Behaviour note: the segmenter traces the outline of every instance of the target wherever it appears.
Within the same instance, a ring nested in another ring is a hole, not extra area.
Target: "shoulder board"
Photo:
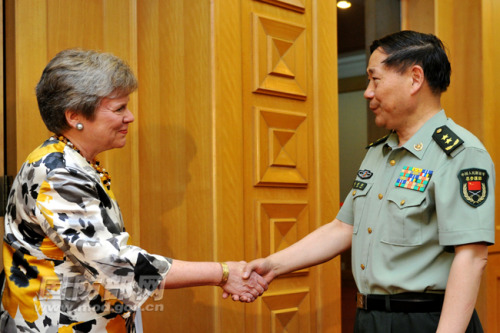
[[[452,152],[454,151],[465,142],[459,137],[450,129],[445,125],[444,126],[437,128],[434,132],[432,136],[435,141],[448,156],[451,156]]]
[[[385,142],[391,133],[388,134],[383,137],[382,137],[371,143],[366,147],[364,148],[368,149],[370,148],[378,145]]]

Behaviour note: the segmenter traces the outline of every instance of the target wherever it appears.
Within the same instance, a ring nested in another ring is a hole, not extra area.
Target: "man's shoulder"
[[[364,148],[368,149],[379,145],[387,141],[388,138],[392,132],[391,132],[386,135],[372,142],[367,146]]]
[[[452,119],[448,119],[446,126],[447,126],[463,140],[464,142],[465,147],[471,147],[478,148],[486,150],[483,144],[478,138],[478,137],[471,132],[467,129],[462,126],[455,123]]]
[[[453,157],[463,150],[469,148],[473,148],[486,151],[486,149],[480,140],[471,132],[465,128],[457,124],[449,117],[445,124],[436,128],[432,136],[441,149],[449,156]]]

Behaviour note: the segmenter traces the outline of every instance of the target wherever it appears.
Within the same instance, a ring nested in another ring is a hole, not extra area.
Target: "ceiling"
[[[365,10],[364,0],[350,0],[352,6],[347,9],[337,9],[338,39],[338,53],[342,54],[365,50],[365,16],[364,12]]]

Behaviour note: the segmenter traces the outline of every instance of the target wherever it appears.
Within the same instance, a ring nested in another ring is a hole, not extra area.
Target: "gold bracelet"
[[[229,276],[229,268],[226,262],[221,262],[222,272],[222,277],[220,282],[219,285],[220,286],[222,287],[223,286],[227,283]]]

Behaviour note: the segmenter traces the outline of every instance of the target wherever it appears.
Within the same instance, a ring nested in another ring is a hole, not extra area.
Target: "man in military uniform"
[[[447,117],[441,106],[440,96],[449,87],[451,68],[442,43],[435,35],[406,31],[402,31],[373,42],[367,72],[369,83],[364,95],[375,117],[375,124],[390,130],[390,134],[369,146],[351,190],[335,220],[319,228],[291,246],[266,258],[254,260],[245,267],[247,272],[256,271],[270,281],[282,274],[325,262],[352,246],[353,273],[359,293],[355,332],[483,332],[474,308],[482,275],[487,259],[487,246],[494,243],[494,165],[487,151],[476,137]]]

